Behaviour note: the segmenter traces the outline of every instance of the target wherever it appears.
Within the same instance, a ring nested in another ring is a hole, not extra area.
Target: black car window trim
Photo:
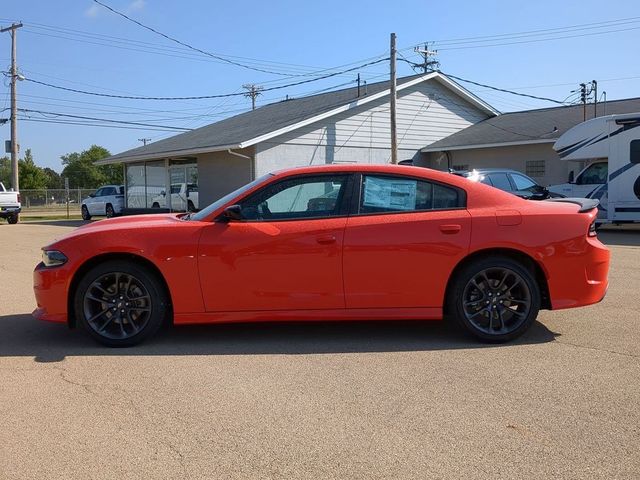
[[[252,198],[262,194],[266,189],[270,189],[282,183],[301,178],[309,178],[346,177],[345,184],[337,201],[339,203],[338,214],[334,215],[310,216],[304,216],[288,218],[254,219],[248,219],[234,220],[234,222],[251,223],[301,221],[319,220],[348,217],[349,213],[354,184],[354,176],[353,172],[344,171],[342,172],[333,172],[323,174],[315,173],[288,176],[276,182],[271,183],[239,200],[238,199],[237,205],[251,200]]]
[[[358,183],[357,194],[353,196],[352,207],[353,216],[389,215],[420,213],[442,211],[465,210],[467,207],[467,192],[462,188],[439,181],[416,176],[405,175],[401,174],[389,173],[368,172],[366,173],[359,173],[357,183]],[[360,212],[362,200],[362,196],[364,192],[364,176],[374,176],[392,178],[400,178],[425,182],[456,190],[458,194],[458,201],[461,205],[457,207],[436,208],[413,210],[403,210],[383,212]]]

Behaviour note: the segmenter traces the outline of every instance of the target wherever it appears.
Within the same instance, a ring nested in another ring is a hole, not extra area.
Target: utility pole
[[[396,33],[391,33],[390,38],[390,119],[391,141],[391,164],[398,164],[397,142],[396,109]]]
[[[241,87],[248,90],[248,92],[244,95],[247,97],[251,98],[252,102],[252,110],[255,110],[256,106],[256,100],[257,96],[261,94],[263,87],[255,85],[256,84],[245,84]]]
[[[580,89],[581,101],[583,105],[583,121],[586,121],[586,103],[587,97],[586,86],[585,82],[580,84]]]
[[[17,121],[17,98],[16,83],[18,79],[18,75],[16,61],[16,30],[24,25],[21,23],[15,23],[8,27],[0,29],[0,34],[11,30],[12,45],[11,68],[11,155],[12,177],[12,186],[15,191],[19,191],[19,177],[18,154]]]
[[[419,47],[415,47],[414,51],[424,57],[424,61],[422,66],[424,73],[431,72],[437,70],[440,64],[437,60],[429,60],[430,57],[434,57],[438,54],[438,50],[428,50],[428,43],[424,43],[424,49],[420,49]]]
[[[596,80],[592,80],[591,84],[591,88],[594,93],[594,118],[598,117],[597,116],[597,104],[598,100],[597,89],[597,82]]]
[[[142,142],[145,147],[147,144],[147,142],[149,142],[153,139],[149,138],[139,138],[138,141]]]

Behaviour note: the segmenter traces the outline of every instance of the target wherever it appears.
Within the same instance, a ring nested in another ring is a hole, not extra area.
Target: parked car
[[[172,184],[170,188],[171,198],[171,208],[175,211],[183,211],[194,212],[199,208],[198,193],[198,185],[192,183],[188,184],[182,183],[177,184]],[[152,199],[152,208],[167,208],[166,190],[162,190],[160,194],[156,196]]]
[[[471,180],[480,182],[529,200],[545,200],[551,198],[566,198],[562,194],[551,192],[545,187],[538,184],[532,179],[526,175],[515,170],[494,168],[482,168],[469,171],[450,171],[454,174],[465,177]]]
[[[21,212],[20,193],[7,190],[4,185],[0,182],[0,218],[6,219],[9,224],[17,224],[19,220],[19,215]]]
[[[155,334],[166,320],[179,324],[255,321],[399,319],[437,320],[447,316],[481,340],[496,342],[514,339],[530,327],[541,309],[561,309],[593,304],[603,299],[608,285],[609,251],[597,238],[594,228],[598,201],[586,199],[563,199],[533,203],[486,185],[443,172],[407,166],[377,165],[332,165],[284,170],[262,177],[214,202],[197,213],[141,215],[92,223],[43,248],[43,258],[34,271],[34,289],[37,302],[35,318],[82,327],[98,341],[110,346],[131,346]]]
[[[124,185],[106,185],[97,189],[95,193],[82,200],[81,211],[83,220],[90,220],[92,216],[104,216],[110,218],[121,213],[124,206]]]

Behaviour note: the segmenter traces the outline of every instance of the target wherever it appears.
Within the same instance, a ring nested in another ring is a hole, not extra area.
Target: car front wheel
[[[523,334],[536,319],[540,306],[540,289],[533,274],[519,262],[505,257],[490,257],[473,263],[464,267],[455,278],[448,299],[448,310],[465,330],[480,340],[491,342],[505,342],[516,338]]]
[[[88,209],[84,204],[81,208],[81,212],[82,218],[83,220],[88,221],[91,219],[91,215],[89,213]]]
[[[169,304],[165,290],[156,275],[143,266],[123,261],[118,260],[104,262],[91,269],[79,282],[74,301],[75,313],[76,317],[93,338],[102,344],[113,347],[123,347],[135,345],[155,334],[163,323]]]

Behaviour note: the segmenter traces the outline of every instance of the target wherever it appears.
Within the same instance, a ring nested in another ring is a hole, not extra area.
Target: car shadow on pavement
[[[598,233],[598,237],[601,242],[608,246],[640,246],[640,230],[634,229],[623,229],[619,227],[613,226],[601,229]]]
[[[33,225],[51,226],[66,227],[79,227],[86,224],[90,223],[89,221],[79,220],[45,220],[29,221],[27,216],[23,221],[24,224]]]
[[[96,343],[81,329],[70,330],[64,325],[41,322],[26,314],[0,316],[0,357],[19,356],[33,357],[38,362],[60,362],[67,356],[152,355],[202,355],[305,354],[424,351],[464,349],[499,348],[497,344],[483,344],[467,336],[448,323],[436,321],[384,321],[228,324],[168,327],[155,337],[136,347],[115,349],[104,347]],[[558,335],[537,321],[527,333],[507,346],[552,342]]]

